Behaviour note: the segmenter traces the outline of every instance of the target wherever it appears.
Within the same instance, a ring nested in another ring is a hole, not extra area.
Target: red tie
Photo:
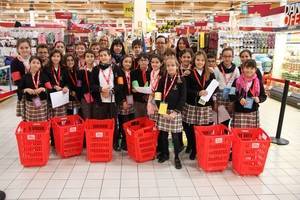
[[[142,72],[143,80],[144,84],[146,84],[147,80],[146,74],[146,70],[143,70]]]

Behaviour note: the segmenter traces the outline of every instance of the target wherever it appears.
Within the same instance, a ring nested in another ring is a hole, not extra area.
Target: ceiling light
[[[17,19],[17,15],[14,15],[14,18]]]
[[[22,8],[20,8],[19,12],[22,13],[24,13],[24,9]]]
[[[48,16],[46,14],[45,19],[45,20],[49,20]]]
[[[6,5],[6,9],[10,9],[10,4],[8,2]]]
[[[39,17],[39,15],[36,11],[35,13],[35,17]]]

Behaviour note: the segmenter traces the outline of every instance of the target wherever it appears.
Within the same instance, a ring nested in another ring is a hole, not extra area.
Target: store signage
[[[134,4],[132,3],[124,3],[123,6],[124,16],[127,17],[133,17],[134,15]],[[150,4],[147,3],[146,6],[146,12],[148,19],[150,16]]]
[[[295,26],[300,25],[300,2],[295,3],[289,4],[285,6],[285,13],[284,24],[288,26]]]
[[[56,19],[72,19],[72,13],[70,12],[55,12],[55,15]]]

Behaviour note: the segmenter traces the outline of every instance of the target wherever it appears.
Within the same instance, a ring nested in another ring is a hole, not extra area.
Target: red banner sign
[[[284,24],[288,26],[296,26],[300,25],[300,2],[296,3],[294,3],[286,5],[285,8],[285,15]]]
[[[55,15],[56,19],[72,19],[72,13],[70,12],[55,12]]]

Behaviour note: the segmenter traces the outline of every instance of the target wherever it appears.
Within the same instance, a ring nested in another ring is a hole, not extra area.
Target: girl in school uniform
[[[29,40],[27,39],[22,38],[17,41],[17,45],[16,46],[18,54],[16,58],[12,60],[11,65],[11,73],[12,79],[14,83],[18,88],[17,89],[18,101],[17,99],[16,116],[18,117],[22,117],[23,120],[24,118],[24,106],[25,106],[22,92],[19,88],[19,85],[23,76],[30,71],[29,61],[31,54],[31,45]]]
[[[195,54],[193,64],[194,62],[194,68],[190,75],[186,77],[187,93],[187,100],[184,108],[183,115],[183,120],[188,126],[187,134],[188,144],[191,148],[190,160],[194,160],[196,155],[196,140],[194,130],[194,125],[208,125],[212,124],[212,107],[213,103],[212,96],[208,102],[204,102],[199,99],[203,96],[205,96],[208,94],[206,89],[213,79],[215,78],[213,73],[209,71],[206,53],[202,49]]]
[[[229,93],[233,93],[235,91],[232,87],[234,80],[240,76],[239,68],[235,66],[232,62],[234,54],[233,49],[229,47],[228,48],[224,48],[221,55],[222,55],[222,61],[218,67],[214,69],[214,74],[216,78],[216,79],[219,83],[219,90],[217,94],[217,102],[218,108],[215,109],[220,110],[220,106],[224,106],[230,117],[232,117],[234,111],[233,110],[233,106],[234,102],[233,101],[229,99]],[[220,122],[228,127],[230,122],[230,119],[229,119],[222,122]],[[219,113],[218,111],[218,115],[226,115],[223,113]]]
[[[158,156],[158,162],[162,163],[169,159],[168,138],[168,133],[171,132],[174,146],[175,162],[175,169],[181,169],[182,167],[181,162],[179,158],[180,146],[179,136],[183,130],[181,113],[186,99],[186,86],[185,79],[179,76],[179,65],[177,61],[176,57],[170,57],[165,60],[167,74],[159,80],[159,84],[157,90],[155,94],[155,99],[157,103],[159,110],[159,117],[157,122],[157,126],[160,131],[160,142],[161,146],[160,153]]]
[[[76,44],[75,45],[75,52],[78,62],[78,68],[80,69],[84,69],[85,65],[86,65],[85,60],[85,53],[87,49],[87,47],[85,43],[84,42],[80,42]]]
[[[24,96],[25,102],[25,109],[24,111],[25,121],[32,121],[36,122],[41,121],[48,121],[48,112],[47,95],[46,91],[52,89],[52,87],[47,77],[41,70],[42,63],[40,59],[36,56],[32,56],[29,61],[30,69],[28,73],[24,75],[20,83],[20,87],[21,91],[26,95]]]
[[[186,48],[179,52],[179,59],[181,64],[180,67],[180,71],[179,71],[181,76],[186,77],[190,75],[192,71],[192,59],[194,55],[193,50],[189,48]],[[190,137],[187,135],[192,135],[192,132],[191,134],[189,126],[187,123],[183,122],[183,125],[185,133],[187,138]],[[182,135],[181,133],[180,138],[180,144],[181,148],[180,151],[182,151],[184,147]],[[191,151],[191,146],[192,145],[188,144],[186,149],[186,153],[190,153]]]
[[[65,66],[67,70],[66,71],[67,84],[69,89],[69,103],[67,106],[67,114],[70,115],[78,114],[78,112],[80,107],[80,103],[78,99],[78,79],[77,62],[75,56],[72,54],[66,54],[64,57],[64,66]]]
[[[114,39],[116,40],[113,40],[110,50],[110,52],[112,59],[112,63],[118,67],[120,67],[121,63],[121,60],[122,62],[124,55],[125,57],[125,50],[123,42],[119,39]]]
[[[162,58],[157,54],[152,54],[150,58],[150,63],[152,70],[150,74],[150,87],[152,91],[152,94],[149,95],[149,97],[147,105],[147,111],[149,118],[155,121],[157,121],[158,117],[157,108],[154,97],[155,93],[155,92],[157,89],[159,81],[164,74],[165,72]]]
[[[92,95],[95,101],[95,106],[93,110],[93,118],[99,119],[103,119],[114,118],[115,120],[115,129],[113,142],[113,146],[116,151],[121,151],[119,144],[118,138],[117,117],[117,106],[122,100],[121,90],[123,87],[124,82],[122,78],[118,74],[118,68],[114,66],[111,62],[111,57],[109,49],[100,49],[100,64],[93,69],[92,74],[92,85],[91,89],[92,91]]]
[[[119,70],[119,77],[122,77],[123,82],[124,82],[122,90],[122,99],[118,106],[118,112],[119,130],[119,134],[118,138],[122,138],[121,141],[121,149],[125,150],[126,152],[127,148],[126,141],[126,137],[125,133],[123,129],[123,124],[128,121],[134,119],[135,113],[135,111],[133,103],[133,97],[131,89],[131,70],[133,69],[134,59],[133,57],[129,55],[125,55],[122,62],[121,66],[121,70]]]
[[[264,86],[262,82],[258,77],[256,73],[257,68],[255,60],[250,59],[246,61],[242,67],[242,75],[234,81],[232,86],[236,88],[235,96],[233,96],[235,100],[235,111],[233,115],[232,127],[239,128],[254,128],[259,127],[259,104],[265,101],[267,97],[265,93]]]
[[[93,118],[92,113],[94,106],[94,100],[91,93],[91,89],[92,85],[91,86],[92,78],[92,71],[94,67],[94,64],[95,56],[93,52],[94,51],[88,50],[85,53],[85,60],[86,66],[79,70],[78,75],[78,93],[81,109],[82,115],[84,119],[89,119]]]
[[[138,61],[139,65],[138,69],[132,71],[131,74],[132,89],[134,101],[135,113],[135,117],[139,117],[146,116],[147,114],[147,104],[149,95],[137,92],[137,91],[133,88],[138,86],[140,87],[149,86],[151,69],[149,67],[149,58],[147,54],[145,53],[141,53],[138,58]]]
[[[53,88],[50,92],[50,93],[54,92],[61,91],[64,93],[66,93],[69,91],[68,86],[66,75],[67,73],[66,69],[62,67],[62,54],[60,50],[54,50],[50,55],[50,59],[49,64],[44,70],[45,73],[48,77]],[[50,109],[51,111],[51,117],[67,116],[67,105],[62,105],[62,106]]]

